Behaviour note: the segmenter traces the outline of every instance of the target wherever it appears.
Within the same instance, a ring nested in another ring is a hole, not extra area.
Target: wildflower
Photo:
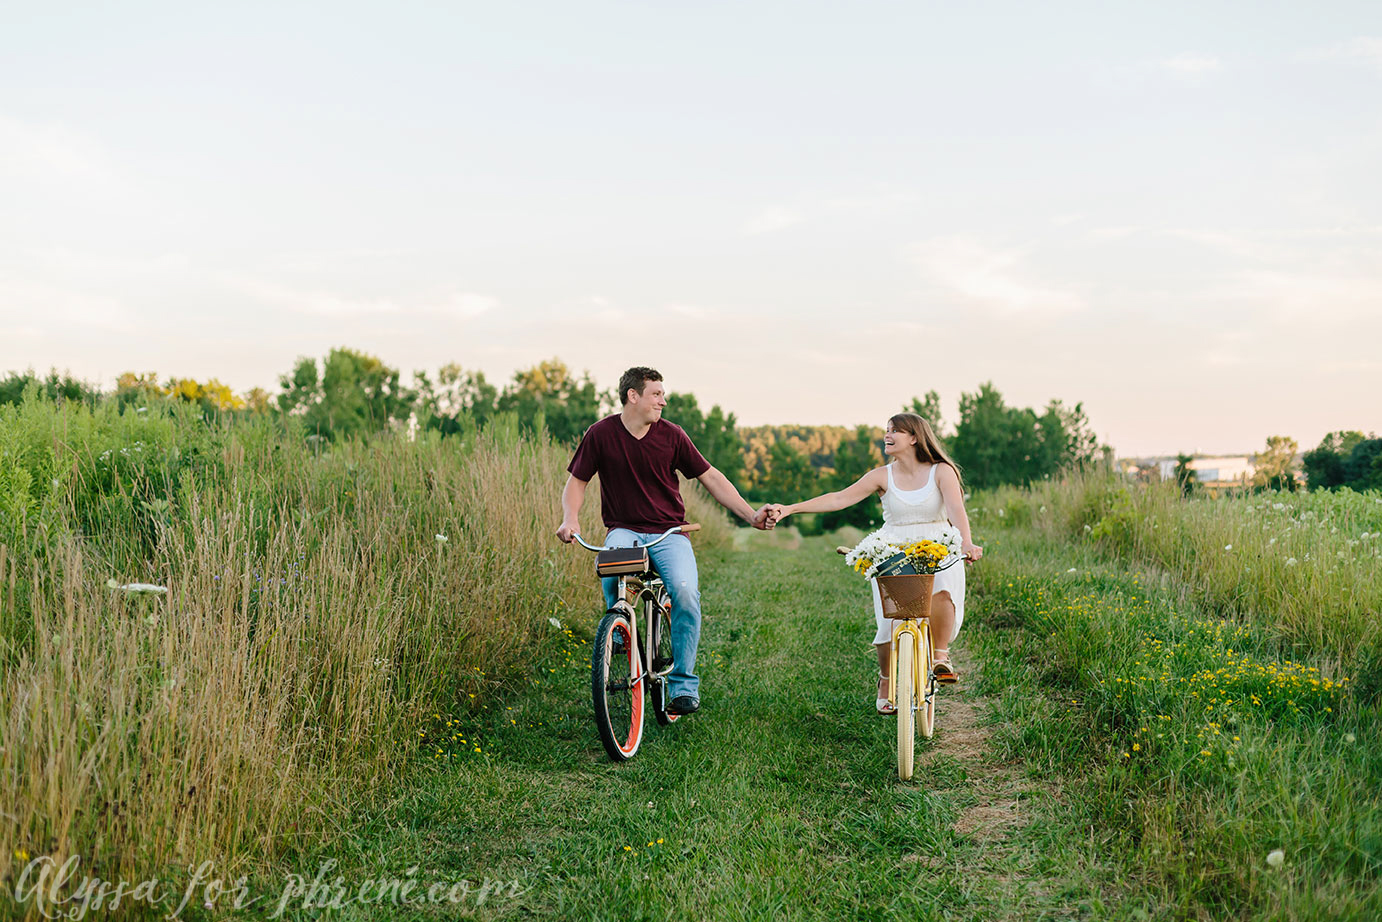
[[[1284,850],[1277,849],[1270,852],[1267,856],[1266,860],[1268,865],[1274,868],[1279,868],[1283,866],[1284,862]]]
[[[1140,743],[1134,743],[1131,749],[1135,752],[1139,752],[1141,748]]]
[[[1077,572],[1077,568],[1073,567],[1071,567],[1065,572],[1069,573],[1073,573]]]
[[[1293,557],[1289,557],[1286,561],[1286,566],[1296,566],[1299,561]]]
[[[555,617],[549,617],[548,622],[554,627],[560,630],[562,627],[560,620]]]
[[[154,594],[165,594],[169,591],[167,587],[148,583],[136,582],[138,583],[121,584],[113,578],[107,581],[108,588],[117,589],[136,594],[141,594],[145,593]]]
[[[1224,550],[1229,551],[1233,550],[1232,549],[1232,544],[1228,544],[1224,546]]]
[[[1347,743],[1352,744],[1356,742],[1356,736],[1352,733],[1346,733],[1343,740]]]
[[[449,539],[446,535],[442,534],[435,534],[435,539],[438,544],[444,544],[448,543]]]

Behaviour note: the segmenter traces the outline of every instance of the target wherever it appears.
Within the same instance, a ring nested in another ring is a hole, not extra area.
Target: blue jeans
[[[699,680],[694,671],[701,626],[700,598],[697,563],[690,540],[685,535],[675,534],[648,550],[651,562],[663,580],[671,599],[671,636],[674,665],[667,682],[667,699],[688,695],[698,698]],[[629,547],[647,543],[659,537],[659,533],[639,533],[618,527],[607,533],[604,544],[610,547]],[[601,580],[607,608],[612,608],[617,599],[618,578],[608,577]],[[639,629],[643,630],[646,626],[640,622]]]

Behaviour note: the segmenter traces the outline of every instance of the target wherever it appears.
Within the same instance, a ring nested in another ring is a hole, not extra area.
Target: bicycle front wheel
[[[639,652],[633,642],[633,631],[624,611],[615,610],[607,613],[599,624],[592,651],[592,698],[596,722],[603,746],[613,761],[624,761],[632,758],[640,745],[643,726],[644,677]]]
[[[904,632],[897,638],[898,647],[896,661],[895,684],[896,692],[895,701],[897,720],[897,763],[899,780],[906,781],[912,779],[914,764],[914,728],[916,696],[915,679],[915,643],[911,634]]]

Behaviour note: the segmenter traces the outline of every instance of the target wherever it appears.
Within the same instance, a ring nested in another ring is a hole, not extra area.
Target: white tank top
[[[887,465],[888,486],[882,498],[882,509],[885,526],[898,527],[948,522],[943,498],[935,482],[935,472],[938,465],[932,463],[927,483],[918,489],[905,491],[897,488],[893,475],[893,463]]]

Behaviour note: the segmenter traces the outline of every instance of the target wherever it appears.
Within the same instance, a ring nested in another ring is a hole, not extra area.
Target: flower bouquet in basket
[[[941,536],[941,541],[922,539],[902,544],[889,541],[876,532],[866,537],[851,551],[845,555],[845,562],[866,578],[876,578],[884,614],[896,618],[923,618],[929,615],[935,574],[961,561],[961,538],[955,529],[947,529]]]

